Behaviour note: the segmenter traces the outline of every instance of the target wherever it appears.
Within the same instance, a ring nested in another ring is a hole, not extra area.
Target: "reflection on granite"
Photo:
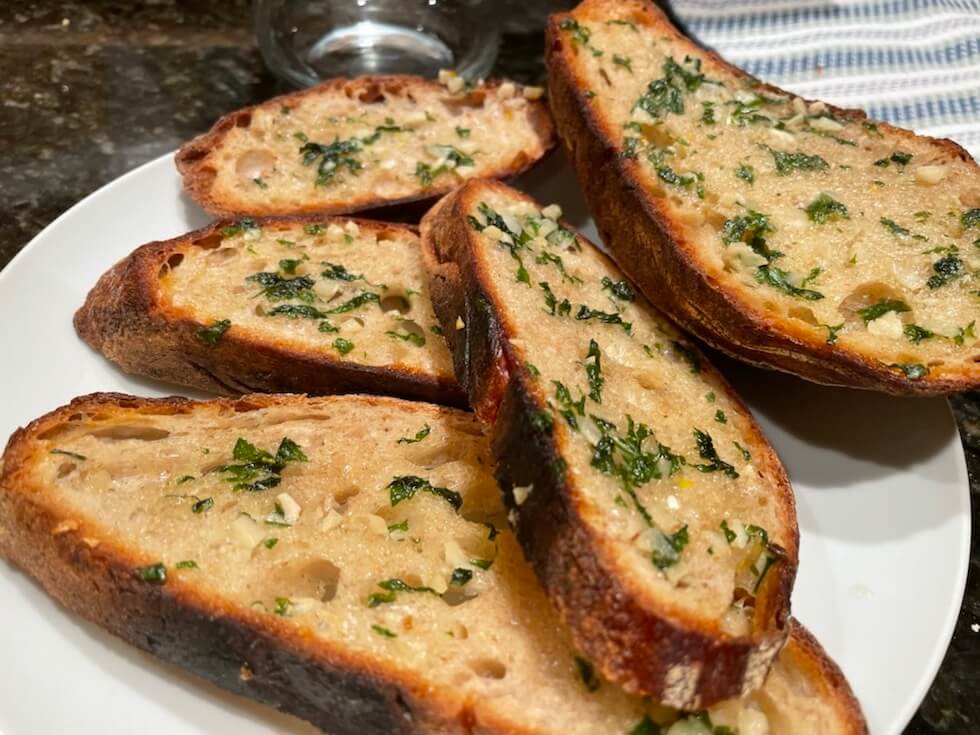
[[[194,3],[165,0],[144,4],[105,0],[82,2],[42,0],[0,5],[0,67],[3,71],[0,139],[0,268],[8,262],[39,230],[82,197],[135,166],[171,150],[227,112],[283,91],[263,66],[249,28],[249,2]],[[980,554],[974,546],[966,595],[954,638],[940,672],[908,733],[963,733],[980,731],[980,569]],[[980,394],[969,394],[952,400],[967,452],[973,498],[974,528],[980,510]],[[542,82],[542,38],[533,36],[504,38],[496,71],[524,82]],[[915,580],[909,580],[909,595],[915,595]]]

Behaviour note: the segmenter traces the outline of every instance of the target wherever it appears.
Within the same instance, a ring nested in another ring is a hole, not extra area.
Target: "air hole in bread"
[[[326,558],[298,563],[287,563],[277,568],[273,573],[277,585],[289,590],[289,596],[315,599],[325,602],[331,601],[336,595],[341,576],[341,568]]]
[[[440,596],[444,602],[451,607],[455,607],[475,598],[477,594],[467,594],[465,587],[461,587],[454,585],[450,585],[446,591]]]
[[[334,502],[338,505],[343,506],[352,498],[359,494],[360,488],[352,486],[334,492],[333,497]]]
[[[149,441],[157,441],[169,437],[171,432],[153,426],[120,424],[92,431],[91,435],[100,439],[112,441],[132,440]]]
[[[403,315],[411,310],[411,304],[407,297],[403,294],[390,294],[385,296],[380,300],[379,304],[383,312],[396,311]]]
[[[644,371],[636,371],[635,374],[636,381],[643,390],[656,390],[662,387],[661,383],[657,379],[655,373]]]
[[[260,304],[255,306],[253,310],[256,315],[262,317],[266,315],[266,310],[264,306]]]
[[[488,658],[480,658],[469,662],[469,666],[476,674],[482,678],[499,680],[504,678],[507,673],[507,668],[505,664],[498,659]]]
[[[181,253],[173,253],[166,261],[166,267],[169,269],[173,269],[177,267],[181,264],[184,259],[184,255]]]
[[[237,127],[249,127],[252,120],[252,116],[250,112],[246,112],[238,115],[236,119],[235,123]]]
[[[809,307],[795,306],[788,310],[788,315],[793,318],[800,320],[812,325],[818,325],[819,322],[812,310]]]
[[[76,468],[77,470],[77,465],[73,462],[62,462],[58,467],[57,472],[57,476],[59,479],[64,477],[72,473]]]
[[[418,323],[412,320],[404,319],[399,322],[399,331],[408,334],[413,334],[419,337],[425,338],[425,331]]]
[[[207,263],[210,265],[220,265],[228,261],[238,255],[238,249],[225,247],[213,251],[206,256]]]
[[[267,150],[259,149],[250,149],[241,154],[237,159],[235,169],[237,174],[245,179],[252,180],[259,178],[273,169],[276,162],[275,156]]]
[[[454,461],[458,460],[458,452],[447,446],[427,447],[421,446],[425,442],[415,445],[407,445],[411,452],[411,460],[416,464],[423,467],[427,470],[431,470]]]
[[[220,247],[224,239],[221,235],[215,233],[199,239],[194,242],[195,246],[205,250],[212,250]]]

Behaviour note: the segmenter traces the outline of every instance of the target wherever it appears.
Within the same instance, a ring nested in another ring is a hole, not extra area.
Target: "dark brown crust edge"
[[[653,604],[630,580],[617,577],[609,560],[612,552],[581,517],[562,466],[562,452],[557,440],[535,428],[533,418],[544,408],[529,389],[533,380],[511,354],[508,325],[501,323],[492,278],[481,271],[465,216],[482,187],[494,187],[527,198],[497,182],[471,181],[438,203],[422,221],[423,256],[429,275],[434,306],[450,344],[457,374],[478,417],[488,426],[500,485],[509,508],[518,512],[517,536],[538,577],[571,632],[576,647],[595,662],[604,675],[632,693],[645,694],[676,708],[695,709],[743,694],[759,686],[788,634],[789,599],[796,571],[798,540],[793,493],[779,460],[740,401],[753,429],[753,456],[777,482],[774,490],[791,516],[792,537],[785,562],[768,576],[759,594],[754,635],[738,638],[723,636],[665,603]],[[696,682],[686,687],[677,684],[669,669],[678,664],[700,665]],[[533,491],[519,508],[514,499],[513,487],[533,485]],[[703,370],[716,374],[705,360]]]
[[[403,366],[370,366],[332,358],[317,349],[299,350],[232,328],[212,347],[197,338],[197,331],[210,325],[197,322],[185,314],[159,302],[158,276],[175,250],[190,244],[220,240],[220,230],[231,222],[221,221],[173,239],[145,244],[115,265],[101,277],[73,318],[76,331],[85,342],[128,372],[220,394],[263,392],[307,393],[317,395],[341,393],[364,393],[385,394],[461,407],[465,407],[467,398],[453,376],[441,376]],[[329,218],[304,217],[257,218],[259,225],[329,222]],[[396,230],[403,236],[414,229],[368,220],[355,220],[362,229],[381,232]]]
[[[685,239],[681,227],[666,214],[656,198],[649,196],[616,151],[615,143],[607,138],[602,124],[584,96],[585,85],[578,80],[567,58],[574,52],[557,25],[571,14],[559,14],[550,17],[546,35],[546,58],[549,82],[549,102],[565,149],[573,165],[604,242],[623,269],[653,303],[702,340],[736,358],[755,365],[788,372],[818,383],[876,390],[897,395],[922,396],[942,395],[980,388],[980,371],[911,380],[875,359],[839,345],[829,345],[782,319],[762,316],[705,274],[694,255],[698,245]],[[644,22],[680,34],[653,2],[638,0],[625,10],[644,16]],[[973,163],[971,156],[952,140],[934,139],[934,144],[949,155]],[[738,77],[752,78],[717,55],[690,42],[694,53],[711,57]],[[835,115],[854,120],[866,120],[864,111],[827,106]],[[925,137],[884,123],[877,123],[883,131],[903,138]],[[788,95],[785,90],[760,82],[760,89]]]
[[[868,735],[869,729],[859,702],[841,670],[829,656],[814,636],[797,619],[791,619],[789,641],[781,655],[789,657],[789,665],[798,667],[812,683],[817,684],[827,700],[832,702],[842,727],[839,735]]]
[[[163,586],[148,585],[136,578],[134,568],[157,560],[141,558],[120,539],[86,535],[85,525],[66,528],[61,523],[73,517],[43,490],[27,484],[37,439],[82,411],[104,412],[121,409],[155,413],[192,413],[200,407],[223,405],[241,412],[269,406],[307,403],[305,396],[246,396],[236,400],[190,401],[182,398],[146,399],[120,394],[104,393],[83,396],[16,431],[7,443],[0,480],[0,554],[40,582],[45,591],[60,604],[130,644],[168,662],[178,665],[225,689],[302,718],[335,735],[472,735],[472,715],[468,703],[428,694],[425,682],[406,680],[375,661],[344,652],[342,648],[304,635],[272,616],[242,610],[213,599],[173,574]],[[377,397],[365,396],[322,399],[378,403],[401,403],[404,410],[453,410]]]
[[[454,184],[436,185],[405,197],[390,200],[368,191],[358,198],[347,197],[332,204],[312,204],[291,209],[265,208],[258,210],[239,209],[215,198],[210,191],[215,174],[207,159],[209,153],[222,142],[228,131],[238,126],[248,125],[255,110],[261,107],[280,107],[309,96],[338,93],[362,96],[371,99],[383,91],[398,94],[415,86],[445,89],[440,83],[411,74],[331,79],[311,88],[276,97],[262,103],[229,113],[218,120],[209,131],[184,144],[176,153],[175,164],[183,179],[184,190],[205,210],[217,216],[331,214],[380,211],[398,219],[424,212],[424,208],[454,188]],[[495,178],[513,178],[531,168],[557,145],[557,135],[546,102],[529,100],[528,114],[540,142],[540,154],[535,157],[524,152],[511,162],[483,175]],[[491,91],[500,85],[500,80],[489,80],[483,87]]]

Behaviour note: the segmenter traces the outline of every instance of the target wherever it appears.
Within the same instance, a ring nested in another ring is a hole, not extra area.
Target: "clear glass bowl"
[[[498,24],[492,12],[493,0],[254,0],[254,19],[259,47],[266,63],[275,74],[293,86],[306,87],[332,77],[398,73],[435,77],[441,68],[454,69],[461,75],[473,79],[485,77],[493,65],[499,48]]]

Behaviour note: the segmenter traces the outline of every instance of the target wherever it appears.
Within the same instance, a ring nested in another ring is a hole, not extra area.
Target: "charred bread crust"
[[[833,702],[839,719],[843,726],[842,735],[867,735],[869,730],[859,702],[839,667],[829,656],[814,636],[797,619],[790,619],[790,636],[781,656],[788,658],[789,665],[797,667],[809,681],[814,682],[826,699]]]
[[[452,377],[433,374],[404,365],[372,366],[334,359],[318,350],[299,350],[250,335],[246,330],[230,328],[214,346],[205,345],[197,336],[197,331],[210,325],[195,321],[183,311],[158,302],[158,277],[174,250],[188,243],[203,243],[220,238],[220,231],[231,222],[220,221],[174,239],[146,244],[113,266],[101,277],[73,318],[77,333],[88,344],[128,372],[220,394],[295,392],[322,395],[340,393],[378,393],[463,407],[466,400],[462,390]],[[258,218],[257,224],[304,224],[322,222],[324,218],[298,217]],[[415,228],[367,220],[353,220],[367,231],[402,230]]]
[[[575,503],[576,493],[564,471],[562,450],[553,436],[536,428],[532,418],[545,407],[531,386],[534,381],[508,348],[511,328],[501,317],[491,280],[472,253],[472,237],[465,215],[481,187],[502,185],[475,179],[440,201],[422,221],[423,252],[436,314],[450,343],[457,374],[478,417],[487,425],[499,483],[510,511],[518,511],[513,488],[534,485],[534,490],[520,506],[515,532],[528,560],[570,631],[575,645],[609,678],[631,693],[642,693],[675,708],[696,709],[758,689],[788,636],[789,599],[796,572],[799,533],[794,521],[787,563],[775,566],[778,573],[767,577],[758,596],[756,630],[753,635],[739,638],[720,635],[662,603],[646,600],[635,584],[613,572],[610,545],[585,523]],[[777,491],[786,513],[796,515],[792,489],[778,459],[753,421],[754,454],[777,477]],[[715,371],[702,358],[703,372]]]
[[[980,387],[980,375],[962,370],[958,373],[913,380],[863,353],[818,339],[789,321],[760,315],[749,303],[714,281],[696,257],[698,245],[684,236],[681,226],[673,221],[657,199],[649,195],[617,150],[609,126],[592,108],[584,94],[586,86],[576,77],[570,58],[573,51],[558,27],[570,14],[551,15],[546,30],[546,61],[548,72],[549,101],[563,146],[571,161],[603,241],[620,266],[653,304],[671,316],[679,325],[713,347],[750,364],[788,372],[818,383],[882,391],[897,395],[922,396],[944,395]],[[645,0],[633,11],[646,17],[649,24],[677,32],[664,13],[652,3]],[[976,166],[970,154],[949,139],[929,139],[949,155]],[[868,118],[862,110],[825,105],[836,117],[862,122]],[[712,50],[699,50],[737,77],[755,79],[726,61]],[[910,131],[877,121],[882,132],[897,138],[924,138]],[[786,91],[758,80],[758,90],[785,95]]]
[[[45,590],[64,607],[131,644],[163,660],[181,666],[223,688],[308,720],[323,730],[338,735],[469,735],[470,709],[426,691],[426,684],[299,632],[275,617],[251,612],[203,594],[174,576],[163,586],[148,585],[134,576],[134,568],[153,561],[143,558],[104,530],[73,522],[71,513],[28,480],[38,437],[84,411],[111,411],[119,406],[155,414],[193,413],[199,407],[220,404],[241,412],[274,405],[301,404],[308,399],[300,396],[245,396],[237,400],[191,401],[182,398],[146,399],[121,394],[103,393],[80,397],[16,431],[7,444],[0,481],[0,554],[39,581]],[[361,400],[378,403],[396,399],[366,396]]]
[[[335,93],[355,96],[366,101],[374,100],[383,92],[399,95],[421,87],[445,89],[437,82],[414,75],[389,75],[331,79],[311,88],[279,96],[262,103],[229,113],[218,120],[209,131],[198,136],[181,147],[175,156],[175,164],[182,177],[185,191],[205,210],[215,215],[225,217],[248,215],[340,214],[393,209],[405,216],[423,212],[425,207],[453,189],[454,184],[438,184],[410,196],[390,200],[367,191],[359,198],[349,198],[332,205],[312,204],[287,211],[274,208],[258,211],[237,209],[216,200],[211,191],[216,172],[208,160],[208,155],[234,127],[248,125],[255,110],[260,107],[281,107],[310,96]],[[531,103],[532,122],[542,146],[542,156],[532,157],[523,153],[507,165],[486,174],[495,178],[513,178],[526,171],[558,145],[555,127],[546,104],[537,100]],[[498,80],[488,80],[482,89],[495,90],[502,82]],[[411,205],[417,202],[423,203],[417,207]]]

